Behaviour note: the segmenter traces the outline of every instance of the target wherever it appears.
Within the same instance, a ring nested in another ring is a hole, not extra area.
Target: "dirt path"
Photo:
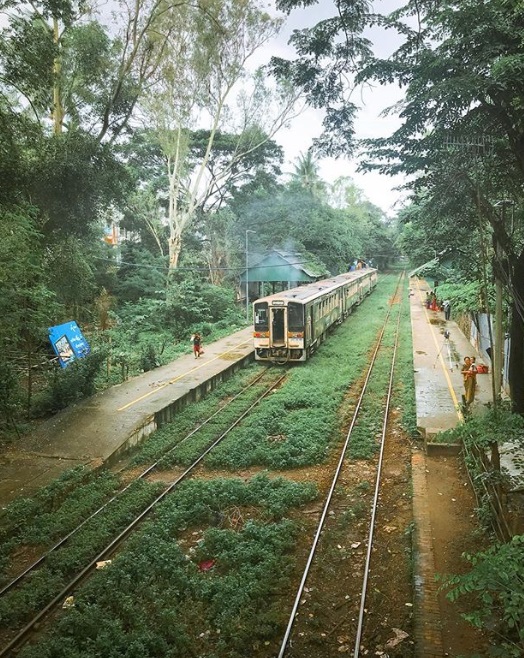
[[[433,548],[436,574],[462,573],[467,570],[467,563],[462,556],[463,553],[475,553],[482,549],[482,545],[485,540],[479,529],[475,511],[477,504],[460,457],[427,457],[426,459],[428,503],[433,543]],[[441,591],[438,596],[442,628],[442,642],[445,655],[453,657],[473,655],[487,656],[487,642],[485,636],[460,617],[460,612],[465,612],[465,606],[459,602],[452,605]]]

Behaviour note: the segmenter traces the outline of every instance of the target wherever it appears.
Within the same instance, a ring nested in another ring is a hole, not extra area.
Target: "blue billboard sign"
[[[71,321],[64,324],[55,326],[48,328],[49,339],[54,350],[57,355],[60,366],[64,369],[77,358],[85,357],[90,351],[90,346],[75,321]]]

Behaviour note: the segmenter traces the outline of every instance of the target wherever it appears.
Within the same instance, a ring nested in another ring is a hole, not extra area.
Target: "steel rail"
[[[24,578],[31,573],[39,566],[53,553],[64,544],[90,521],[102,512],[112,503],[118,499],[138,481],[144,478],[154,470],[165,457],[176,451],[180,445],[189,439],[224,410],[233,402],[253,386],[257,384],[270,368],[269,366],[248,385],[199,425],[190,432],[174,446],[166,451],[161,458],[153,463],[137,476],[127,485],[106,501],[103,505],[93,512],[77,526],[53,545],[42,555],[12,580],[0,589],[0,596],[5,594],[17,585],[19,585]]]
[[[377,340],[376,344],[366,376],[354,411],[352,420],[343,445],[340,456],[330,488],[328,492],[306,564],[289,618],[285,633],[283,637],[280,649],[278,654],[278,658],[283,658],[287,648],[292,628],[294,624],[297,611],[316,551],[339,476],[343,466],[347,449],[362,403],[375,363],[392,310],[388,308],[385,320]],[[393,297],[397,294],[403,274],[397,283],[397,287],[394,293]]]
[[[400,326],[400,322],[402,311],[402,304],[400,304],[398,313],[394,347],[392,356],[388,386],[388,390],[384,412],[381,438],[381,442],[375,482],[375,487],[368,539],[366,557],[361,594],[361,599],[354,650],[354,658],[358,658],[360,650],[360,643],[362,635],[364,623],[365,604],[369,579],[371,559],[371,555],[373,544],[375,525],[381,481],[382,466],[383,462],[389,413],[393,388],[394,375],[399,338]]]
[[[9,652],[24,644],[33,628],[45,618],[47,614],[57,606],[71,591],[79,583],[95,568],[97,562],[104,560],[116,550],[128,536],[173,489],[192,472],[213,449],[268,395],[282,382],[287,374],[283,374],[261,395],[232,423],[228,429],[224,432],[209,446],[201,454],[198,458],[159,495],[126,527],[80,572],[27,624],[17,634],[4,648],[0,649],[0,657],[7,656]]]

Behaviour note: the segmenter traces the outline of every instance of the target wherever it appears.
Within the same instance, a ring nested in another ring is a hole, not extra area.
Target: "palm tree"
[[[301,153],[294,164],[294,171],[291,178],[301,187],[307,190],[314,196],[319,198],[325,195],[326,189],[326,185],[321,179],[318,172],[318,165],[313,156],[309,149],[305,154]]]

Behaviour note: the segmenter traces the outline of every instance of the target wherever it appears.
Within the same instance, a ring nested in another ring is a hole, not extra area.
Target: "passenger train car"
[[[253,303],[254,319],[254,337],[255,359],[260,361],[291,362],[306,361],[325,337],[330,327],[343,321],[355,306],[374,289],[377,281],[377,269],[365,268],[346,273],[324,280],[305,285],[258,299]]]

